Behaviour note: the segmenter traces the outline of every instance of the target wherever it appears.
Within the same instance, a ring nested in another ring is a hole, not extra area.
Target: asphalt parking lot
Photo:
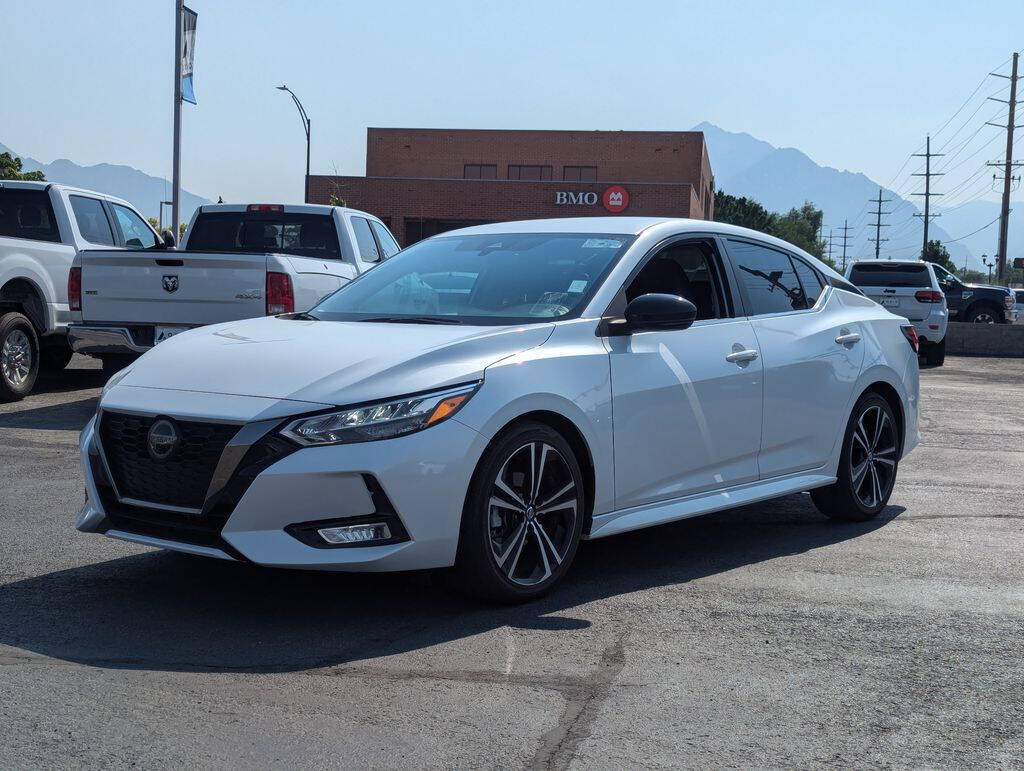
[[[158,766],[459,767],[821,766],[1015,766],[1024,763],[1024,367],[1022,359],[955,358],[922,374],[922,445],[904,462],[890,506],[875,523],[835,524],[820,517],[806,494],[584,545],[565,585],[539,603],[513,608],[483,607],[449,594],[423,575],[355,576],[274,571],[157,551],[74,531],[71,521],[83,497],[76,436],[94,410],[102,379],[94,362],[76,357],[71,368],[22,403],[0,406],[0,767]]]

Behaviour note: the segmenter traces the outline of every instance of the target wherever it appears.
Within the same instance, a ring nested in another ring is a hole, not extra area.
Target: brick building
[[[403,246],[453,228],[506,220],[553,217],[622,214],[638,216],[670,216],[711,219],[713,215],[713,178],[702,132],[564,131],[526,131],[368,128],[366,177],[313,175],[310,179],[310,203],[329,203],[333,195],[351,207],[369,211],[385,221]]]

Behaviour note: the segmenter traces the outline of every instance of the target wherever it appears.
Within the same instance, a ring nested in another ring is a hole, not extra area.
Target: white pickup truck
[[[130,203],[109,195],[48,182],[0,180],[0,401],[18,400],[31,392],[40,369],[59,370],[66,366],[72,354],[66,335],[70,314],[67,292],[70,268],[75,257],[83,249],[106,246],[123,254],[125,249],[140,248],[144,242],[163,247],[172,244],[156,234]]]
[[[106,371],[115,371],[168,337],[200,325],[307,310],[352,279],[399,251],[399,246],[383,222],[364,212],[328,205],[218,204],[201,206],[193,216],[180,249],[126,253],[112,250],[86,250],[77,257],[71,271],[72,321],[68,333],[73,350],[102,358]]]

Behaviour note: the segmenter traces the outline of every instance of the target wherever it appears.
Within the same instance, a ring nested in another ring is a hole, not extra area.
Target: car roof
[[[225,212],[235,213],[240,212],[246,212],[250,205],[281,205],[285,214],[329,214],[336,209],[344,213],[362,216],[367,216],[373,219],[378,219],[376,216],[360,210],[327,204],[268,204],[253,202],[255,203],[224,203],[204,204],[197,209],[198,212],[206,213]]]
[[[895,260],[889,259],[861,259],[853,261],[852,265],[866,265],[874,264],[897,265],[931,265],[932,263],[918,259],[899,259]]]
[[[44,191],[52,188],[72,194],[82,194],[93,197],[124,205],[135,210],[135,206],[126,200],[113,195],[94,190],[67,185],[59,183],[44,181],[0,180],[0,187],[5,187],[11,189],[34,190]]]
[[[468,227],[439,234],[432,238],[443,238],[448,236],[529,233],[579,233],[609,235],[639,235],[645,231],[657,228],[666,230],[666,234],[691,232],[696,233],[751,238],[766,244],[795,253],[812,262],[816,267],[835,279],[843,277],[819,259],[793,244],[762,232],[726,223],[697,219],[658,217],[607,216],[603,217],[573,217],[509,221]]]

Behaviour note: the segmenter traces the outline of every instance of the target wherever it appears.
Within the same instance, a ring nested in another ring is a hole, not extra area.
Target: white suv
[[[939,366],[944,363],[948,314],[946,300],[932,265],[923,261],[868,260],[853,263],[847,270],[846,278],[868,296],[895,314],[906,318],[913,323],[919,337],[921,353],[929,365]]]

